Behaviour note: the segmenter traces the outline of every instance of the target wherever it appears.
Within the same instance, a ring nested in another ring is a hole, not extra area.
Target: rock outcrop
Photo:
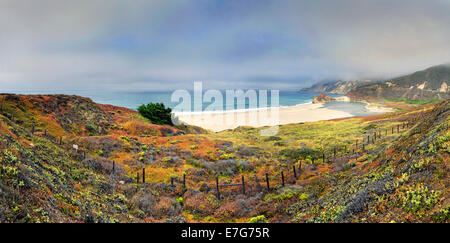
[[[336,99],[322,93],[320,93],[320,94],[316,96],[313,98],[313,102],[314,104],[319,103],[325,103],[333,101],[336,101]]]

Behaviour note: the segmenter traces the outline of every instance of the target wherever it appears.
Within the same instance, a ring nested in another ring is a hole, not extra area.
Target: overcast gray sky
[[[408,73],[435,65],[450,62],[450,0],[328,0],[316,0],[312,1],[290,0],[147,0],[124,1],[116,0],[28,0],[0,0],[0,91],[33,90],[167,90],[182,88],[192,88],[194,81],[203,81],[205,88],[274,88],[284,90],[298,89],[324,79],[386,78]]]

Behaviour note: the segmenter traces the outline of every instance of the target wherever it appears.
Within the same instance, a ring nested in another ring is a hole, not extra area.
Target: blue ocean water
[[[60,94],[77,95],[91,98],[95,103],[108,104],[125,107],[136,110],[140,105],[150,103],[163,103],[168,107],[174,108],[182,101],[174,102],[171,101],[172,93],[171,91],[153,91],[131,92],[121,91],[123,92],[100,91],[76,90],[78,91],[60,91],[56,92],[48,91],[29,92],[25,91],[14,92],[14,93],[27,94]],[[318,95],[320,93],[311,92],[285,91],[279,91],[279,106],[292,106],[311,103],[314,96]],[[356,116],[371,115],[372,113],[368,112],[365,107],[365,104],[356,102],[330,102],[325,105],[327,108],[346,111]],[[236,102],[232,102],[233,106],[227,106],[225,91],[221,91],[223,98],[223,106],[221,110],[228,110],[239,109],[236,104]],[[271,105],[271,94],[269,90],[267,97],[267,105],[262,104],[258,104],[257,108],[262,108]],[[203,106],[203,110],[212,104],[204,101]],[[330,94],[326,94],[332,97],[338,97],[342,95]],[[247,99],[245,105],[245,109],[249,108],[249,103]],[[193,98],[191,98],[191,104],[193,108]],[[259,94],[257,91],[258,99],[259,101]],[[220,110],[220,106],[215,108]]]

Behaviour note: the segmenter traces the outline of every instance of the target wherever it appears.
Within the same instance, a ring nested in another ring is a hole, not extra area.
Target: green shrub
[[[319,158],[321,154],[320,151],[308,148],[302,148],[300,149],[284,149],[279,152],[279,156],[283,156],[292,159],[297,160],[301,158],[305,158],[309,156],[309,158]]]
[[[284,142],[280,141],[276,142],[275,141],[274,146],[286,146],[286,144]]]
[[[377,128],[377,126],[373,124],[370,124],[366,126],[362,129],[365,131],[372,130]]]
[[[268,141],[279,141],[283,139],[280,137],[275,136],[271,136],[263,140],[267,142]]]
[[[120,139],[125,140],[123,141],[130,142],[131,140],[131,139],[125,136],[120,136]]]
[[[193,158],[188,158],[186,159],[186,163],[187,163],[194,166],[195,167],[199,168],[203,168],[204,167],[202,163],[201,163],[197,160]]]
[[[180,204],[183,203],[184,200],[183,197],[180,197],[175,200]]]
[[[293,198],[293,197],[299,193],[298,191],[293,191],[289,189],[284,192],[277,195],[273,193],[269,193],[264,196],[264,202],[268,202],[277,201],[281,202],[282,201]]]
[[[146,105],[141,105],[138,109],[139,113],[144,117],[150,120],[152,123],[162,125],[164,124],[173,125],[171,117],[171,108],[166,108],[163,103],[150,103]]]
[[[300,194],[299,199],[302,200],[308,200],[309,199],[309,195],[305,193],[301,193],[303,194]]]
[[[433,213],[433,217],[434,221],[439,222],[445,223],[446,222],[450,219],[450,206],[448,205],[440,210],[434,214]]]
[[[265,216],[264,215],[261,215],[254,217],[249,220],[248,223],[267,223],[267,220]]]
[[[90,133],[95,133],[97,129],[96,128],[94,125],[90,124],[86,124],[85,127],[86,131],[88,131]]]
[[[401,197],[402,201],[402,206],[405,210],[410,211],[416,212],[422,209],[427,210],[431,210],[436,203],[438,203],[441,192],[433,190],[429,190],[427,186],[421,184],[409,189],[403,197]]]

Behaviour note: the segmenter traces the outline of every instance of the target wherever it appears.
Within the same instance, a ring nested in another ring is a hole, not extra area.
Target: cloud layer
[[[259,88],[298,89],[319,80],[328,79],[387,78],[435,65],[450,62],[450,1],[444,0],[386,0],[300,1],[296,0],[222,1],[198,0],[194,1],[176,0],[129,1],[111,0],[44,0],[36,1],[14,0],[2,0],[0,6],[0,91],[95,89],[120,90],[170,90],[180,88],[192,88],[193,81],[203,81],[205,88]]]

